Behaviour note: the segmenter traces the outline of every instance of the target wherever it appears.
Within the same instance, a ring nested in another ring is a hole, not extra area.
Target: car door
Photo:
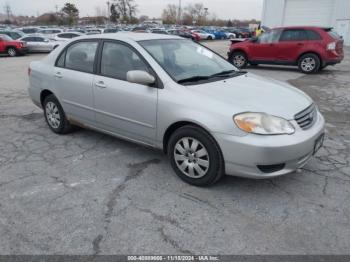
[[[276,51],[277,49],[278,54],[277,58],[278,62],[283,63],[294,63],[302,52],[303,49],[305,49],[305,44],[306,46],[308,37],[306,31],[302,29],[284,29],[280,37],[278,45]]]
[[[22,42],[23,41],[27,43],[27,48],[28,46],[29,51],[33,52],[37,51],[36,40],[35,42],[35,37],[24,37],[26,38],[22,38]]]
[[[95,66],[95,59],[99,41],[97,40],[81,40],[72,43],[61,53],[56,63],[53,76],[56,93],[65,111],[69,118],[84,124],[93,125],[95,124],[95,115],[93,105],[93,82]]]
[[[48,39],[41,37],[36,37],[37,44],[38,48],[38,51],[43,52],[47,52],[52,50],[51,44]]]
[[[276,46],[278,44],[278,40],[280,33],[280,31],[276,29],[277,30],[272,30],[263,34],[255,41],[254,40],[250,42],[249,48],[249,52],[248,56],[250,61],[269,62],[275,62],[277,57]]]
[[[5,49],[5,41],[0,35],[0,53],[7,51]]]
[[[126,78],[127,72],[133,70],[141,70],[151,73],[151,69],[134,48],[122,42],[114,41],[104,41],[100,55],[101,59],[98,74],[94,80],[94,100],[97,124],[103,129],[134,140],[153,145],[156,134],[156,117],[158,89],[154,87],[127,82]]]

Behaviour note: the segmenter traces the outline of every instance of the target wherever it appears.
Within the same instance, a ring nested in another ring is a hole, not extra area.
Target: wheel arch
[[[168,127],[164,133],[163,138],[163,151],[166,155],[167,153],[168,143],[172,134],[177,130],[182,127],[187,126],[193,126],[201,129],[213,139],[218,147],[222,156],[223,156],[221,149],[219,145],[214,136],[210,133],[208,129],[202,125],[193,121],[188,120],[184,120],[182,121],[178,121],[173,123]]]
[[[245,50],[241,48],[236,48],[238,49],[232,49],[234,50],[230,51],[229,59],[232,59],[232,55],[235,53],[239,52],[244,53],[244,54],[247,58],[249,61],[249,57],[248,54]]]
[[[6,47],[6,51],[11,48],[14,48],[17,52],[18,48],[16,46],[10,45]]]
[[[48,95],[53,95],[55,94],[51,91],[47,89],[45,89],[41,91],[40,94],[40,102],[43,108],[43,104],[45,99]]]
[[[311,54],[315,55],[319,58],[321,66],[323,62],[322,57],[319,53],[313,50],[311,51],[307,51],[303,52],[299,55],[297,59],[297,63],[299,63],[300,58],[305,55],[307,54]]]

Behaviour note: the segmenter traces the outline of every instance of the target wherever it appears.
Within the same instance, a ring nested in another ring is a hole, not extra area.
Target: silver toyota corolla
[[[292,172],[306,164],[322,145],[324,134],[324,119],[311,99],[306,94],[286,84],[260,77],[238,70],[224,59],[210,50],[189,40],[173,36],[133,33],[97,35],[80,37],[60,46],[41,61],[31,63],[29,70],[30,79],[29,94],[36,105],[43,108],[45,117],[49,127],[54,133],[63,134],[69,132],[73,125],[90,128],[135,142],[161,149],[169,155],[172,166],[179,177],[189,183],[200,186],[211,184],[219,180],[225,174],[254,178],[269,178],[286,174]]]

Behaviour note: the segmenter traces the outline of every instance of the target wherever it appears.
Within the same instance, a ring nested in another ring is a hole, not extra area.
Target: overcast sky
[[[4,6],[7,2],[11,7],[13,15],[35,15],[50,11],[54,11],[56,4],[60,9],[65,2],[70,2],[76,4],[76,5],[80,11],[80,16],[90,15],[91,16],[96,14],[96,7],[105,8],[107,11],[107,0],[0,0],[1,10],[0,8],[0,13],[4,13]],[[210,13],[215,13],[218,18],[229,19],[248,19],[253,18],[260,19],[261,17],[263,0],[182,0],[182,5],[185,6],[189,3],[201,2],[208,8]],[[138,15],[147,15],[152,18],[155,17],[160,17],[163,9],[168,3],[178,4],[179,0],[135,0],[138,5],[139,10]]]

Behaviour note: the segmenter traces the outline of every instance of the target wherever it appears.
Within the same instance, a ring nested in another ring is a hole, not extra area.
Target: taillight
[[[333,43],[329,43],[327,46],[327,50],[332,51],[336,50],[336,42],[332,42]]]
[[[32,68],[28,67],[28,76],[32,75],[31,74],[31,69]]]

